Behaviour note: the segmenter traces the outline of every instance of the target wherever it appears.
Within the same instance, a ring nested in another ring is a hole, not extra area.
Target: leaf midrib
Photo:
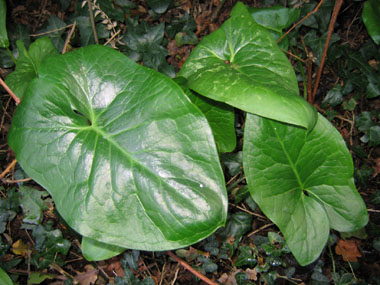
[[[300,177],[298,173],[297,169],[290,156],[287,150],[286,149],[284,144],[277,132],[276,128],[274,127],[272,122],[269,121],[270,125],[273,130],[276,137],[279,142],[284,153],[294,174],[296,178],[300,188],[301,193],[304,189],[305,191],[304,186]]]

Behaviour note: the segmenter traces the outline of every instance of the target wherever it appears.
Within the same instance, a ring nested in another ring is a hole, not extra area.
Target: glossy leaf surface
[[[188,99],[178,85],[162,74],[136,64],[123,55],[109,48],[100,46],[89,46],[66,54],[45,60],[40,69],[39,78],[32,82],[27,94],[14,115],[8,141],[23,169],[37,182],[50,192],[61,215],[71,227],[86,237],[121,247],[148,250],[166,250],[185,246],[203,239],[225,223],[227,208],[227,200],[223,175],[219,162],[216,146],[209,126],[204,116]]]
[[[33,43],[30,46],[28,51],[21,40],[16,42],[18,49],[19,53],[19,57],[17,58],[16,67],[15,71],[8,76],[7,76],[5,81],[14,93],[21,99],[22,99],[27,88],[29,84],[33,79],[37,77],[40,66],[42,62],[46,57],[59,54],[53,45],[50,39],[45,37],[38,39]]]
[[[196,94],[185,86],[187,82],[182,77],[178,77],[174,79],[179,84],[193,104],[194,104],[200,109],[207,119],[209,123],[213,133],[219,152],[224,153],[231,152],[235,149],[237,141],[236,142],[235,125],[235,116],[233,107],[223,103],[215,101],[200,95]]]
[[[120,247],[113,245],[100,242],[97,241],[86,237],[82,237],[81,249],[84,257],[89,261],[96,261],[108,259],[120,254],[126,250],[125,248]]]
[[[380,20],[379,16],[380,12],[380,0],[369,0],[365,2],[363,7],[362,18],[365,25],[369,34],[375,43],[379,45],[380,43]]]
[[[6,13],[7,9],[6,8],[6,4],[5,0],[0,0],[0,48],[7,48],[9,47],[9,43],[6,26]]]
[[[224,23],[220,28],[204,38],[193,51],[178,74],[188,79],[188,86],[199,94],[261,116],[311,129],[314,125],[317,117],[315,109],[299,96],[298,86],[295,74],[289,62],[267,30],[255,22],[242,3],[237,3],[231,13],[231,18]]]
[[[244,169],[251,194],[261,209],[282,231],[293,254],[301,265],[309,264],[318,257],[326,243],[330,227],[336,230],[345,232],[354,230],[362,227],[367,223],[368,219],[365,205],[354,185],[352,160],[343,140],[337,131],[321,114],[314,129],[309,133],[304,129],[248,114],[246,122],[243,159]]]

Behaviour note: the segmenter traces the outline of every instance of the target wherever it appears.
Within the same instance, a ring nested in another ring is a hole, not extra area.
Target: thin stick
[[[27,182],[32,180],[32,178],[23,178],[25,179],[12,180],[4,179],[0,180],[4,183],[10,184],[19,183]]]
[[[76,27],[76,22],[75,20],[68,35],[65,41],[64,48],[63,46],[62,54],[64,54],[67,50],[69,44],[74,31]]]
[[[96,44],[99,44],[98,36],[97,34],[94,18],[92,4],[91,0],[86,0],[88,5],[89,10],[90,20],[94,36],[94,37]]]
[[[299,21],[292,26],[288,31],[277,40],[277,44],[278,43],[285,37],[295,28],[301,23],[304,21],[313,14],[317,12],[322,4],[323,4],[324,0],[321,0],[315,8]]]
[[[0,77],[0,85],[3,86],[3,87],[14,100],[16,103],[16,105],[20,104],[21,101],[20,100],[7,85]]]
[[[178,257],[170,251],[168,251],[167,254],[181,265],[187,270],[208,284],[213,285],[217,285],[219,284],[211,280],[193,268],[185,261]]]
[[[266,228],[275,225],[272,223],[268,224],[267,224],[252,232],[247,235],[249,237],[257,233]]]
[[[367,209],[368,212],[380,213],[380,210],[371,209]]]
[[[324,63],[327,55],[327,51],[330,43],[335,23],[341,7],[343,3],[343,0],[336,0],[333,12],[331,18],[328,30],[328,35],[325,44],[321,60],[319,69],[317,75],[316,82],[315,82],[313,91],[311,99],[313,101],[308,103],[314,103],[314,100],[318,89],[321,76],[323,69]]]
[[[176,270],[174,278],[171,284],[172,285],[174,285],[175,284],[178,277],[178,273],[179,273],[180,268],[177,264],[178,268]]]
[[[104,46],[108,45],[116,36],[120,34],[121,30],[119,30],[114,34],[113,35],[110,39],[109,38],[105,44],[104,42]]]
[[[4,178],[7,173],[16,165],[17,161],[15,158],[8,166],[0,175],[0,179]]]
[[[52,33],[57,32],[61,30],[65,30],[65,29],[73,26],[73,24],[72,24],[59,28],[49,31],[41,33],[35,34],[30,34],[30,36],[35,37],[45,35]]]

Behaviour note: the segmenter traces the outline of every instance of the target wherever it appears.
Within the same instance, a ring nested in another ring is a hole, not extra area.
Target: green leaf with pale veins
[[[89,261],[96,261],[108,259],[118,255],[125,251],[127,249],[113,245],[100,242],[97,241],[86,237],[83,237],[81,245],[81,249],[84,257]]]
[[[40,67],[39,78],[32,82],[24,99],[16,110],[8,138],[9,145],[15,152],[18,161],[27,174],[46,189],[54,199],[57,210],[70,226],[85,237],[121,247],[145,250],[165,250],[187,246],[208,236],[225,223],[227,212],[227,198],[224,180],[214,139],[206,118],[188,99],[179,86],[166,76],[130,61],[125,55],[104,46],[88,46],[66,54],[46,59]]]
[[[42,221],[43,215],[43,211],[48,210],[47,202],[49,203],[51,199],[47,198],[50,194],[45,191],[40,191],[31,187],[24,186],[20,186],[19,190],[20,196],[20,204],[23,210],[23,222],[37,225]]]
[[[180,71],[178,75],[188,79],[187,86],[202,95],[217,101],[223,102],[248,112],[279,121],[301,126],[311,130],[314,125],[318,116],[312,106],[299,96],[297,79],[290,63],[266,29],[256,23],[243,4],[238,2],[231,12],[231,18],[224,23],[220,28],[204,38],[192,52]]]
[[[248,114],[246,122],[243,159],[243,163],[248,185],[252,196],[262,210],[281,230],[289,247],[299,263],[303,265],[311,263],[319,256],[327,241],[330,228],[343,232],[353,231],[366,225],[368,218],[366,207],[355,187],[353,177],[353,166],[352,159],[340,134],[321,114],[314,129],[309,133],[304,129]]]
[[[33,43],[30,46],[29,50],[26,49],[23,42],[18,40],[16,43],[18,48],[19,54],[16,64],[16,68],[14,72],[7,76],[5,81],[14,93],[21,99],[22,99],[29,84],[32,80],[38,76],[39,68],[43,60],[49,56],[56,55],[58,54],[58,52],[53,45],[48,37],[38,39]]]

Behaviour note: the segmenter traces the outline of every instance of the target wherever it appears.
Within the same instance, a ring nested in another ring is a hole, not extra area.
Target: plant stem
[[[0,85],[3,86],[3,87],[9,94],[14,100],[16,103],[16,105],[20,104],[21,101],[20,100],[7,85],[0,77]]]
[[[219,284],[211,280],[193,268],[185,261],[180,258],[170,251],[167,251],[168,255],[176,261],[186,269],[199,278],[208,284],[213,285],[217,285]]]
[[[277,44],[278,43],[285,37],[295,28],[309,17],[313,14],[317,12],[322,4],[323,4],[324,0],[321,0],[315,8],[299,21],[292,26],[288,31],[277,40]]]
[[[87,2],[89,10],[90,20],[94,36],[94,37],[96,44],[99,44],[99,42],[96,29],[94,18],[92,4],[91,0],[87,0]]]
[[[319,69],[318,71],[316,80],[311,98],[311,102],[309,103],[313,104],[315,99],[315,98],[318,88],[321,76],[323,69],[324,63],[327,55],[327,51],[330,43],[335,23],[341,7],[343,3],[343,0],[336,0],[333,12],[331,18],[328,30],[328,33],[323,52],[321,60]]]
[[[8,166],[0,175],[0,179],[4,178],[7,173],[16,165],[17,161],[15,158]],[[1,77],[0,79],[1,81]]]

